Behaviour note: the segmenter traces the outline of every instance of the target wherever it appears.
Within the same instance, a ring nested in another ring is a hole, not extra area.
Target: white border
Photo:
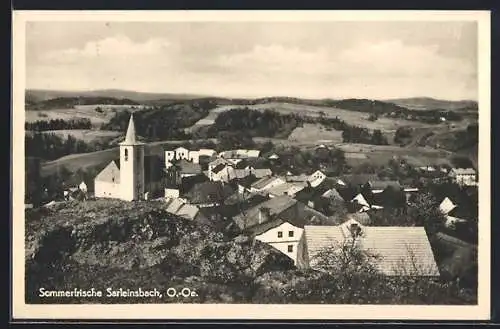
[[[490,11],[484,11],[13,11],[13,139],[13,249],[12,316],[14,320],[29,319],[159,319],[298,319],[417,320],[488,320],[490,315],[490,127]],[[478,82],[479,124],[480,128],[479,147],[479,244],[478,248],[479,270],[478,305],[470,306],[333,305],[217,304],[200,304],[88,305],[42,305],[24,304],[24,165],[24,101],[25,79],[25,22],[30,21],[78,21],[84,21],[229,21],[428,21],[478,21]]]

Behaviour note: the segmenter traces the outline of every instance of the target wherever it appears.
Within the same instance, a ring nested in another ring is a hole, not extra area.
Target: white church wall
[[[94,193],[96,198],[121,198],[120,189],[120,184],[109,182],[95,181]]]

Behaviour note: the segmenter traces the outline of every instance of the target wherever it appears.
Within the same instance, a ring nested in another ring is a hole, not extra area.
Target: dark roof
[[[392,180],[388,180],[384,181],[380,180],[370,180],[369,183],[371,188],[377,190],[384,190],[389,187],[391,187],[395,189],[400,189],[401,187],[400,183],[398,181]]]
[[[359,185],[363,185],[367,183],[372,180],[378,180],[378,176],[377,175],[369,174],[352,174],[350,175],[345,175],[338,178],[342,180],[342,181],[349,185],[353,185],[354,186]]]
[[[181,174],[201,174],[202,172],[201,167],[199,164],[188,161],[184,159],[178,162],[178,166]]]
[[[236,179],[235,180],[237,183],[247,188],[249,188],[251,185],[252,184],[258,180],[258,178],[254,176],[256,175],[250,174],[245,177]]]
[[[233,218],[238,226],[242,229],[246,229],[259,224],[259,213],[261,208],[268,208],[271,216],[272,217],[280,216],[279,215],[286,210],[296,205],[298,201],[290,197],[286,196],[279,196],[270,199],[249,209],[243,213],[239,214]]]
[[[224,169],[225,167],[226,169],[226,165],[224,164],[220,164],[216,166],[212,169],[212,172],[216,174],[217,173],[218,173]]]
[[[267,223],[259,223],[259,213],[261,208],[268,208],[270,215],[270,221],[273,221],[279,218],[296,226],[301,227],[310,222],[315,218],[327,219],[327,216],[288,196],[283,195],[272,198],[265,202],[256,205],[234,217],[233,219],[240,229],[253,232],[257,229],[256,226],[260,226]]]
[[[216,203],[221,202],[224,200],[234,192],[234,188],[227,184],[223,184],[220,182],[207,181],[202,183],[196,184],[192,187],[186,195],[186,198],[190,200],[190,202],[194,204],[207,203]]]

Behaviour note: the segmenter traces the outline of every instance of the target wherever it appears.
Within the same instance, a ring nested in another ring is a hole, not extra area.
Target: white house
[[[445,215],[446,215],[450,212],[455,208],[458,207],[447,197],[445,197],[439,206],[439,210]]]
[[[255,239],[263,242],[268,244],[277,249],[289,257],[293,260],[295,265],[297,264],[297,256],[303,252],[299,252],[299,242],[301,238],[303,233],[303,229],[299,227],[293,225],[288,222],[284,222],[271,228],[264,232],[260,234],[255,236]]]
[[[87,184],[83,181],[79,184],[79,188],[82,192],[87,193],[88,189]]]
[[[211,157],[216,154],[215,150],[211,149],[188,150],[188,149],[183,147],[179,147],[173,150],[169,150],[165,151],[165,160],[166,168],[169,168],[172,164],[172,160],[187,160],[192,162],[198,164],[201,156]]]
[[[317,171],[310,175],[309,179],[308,177],[308,182],[310,183],[311,187],[316,187],[320,185],[326,178],[327,176],[319,170],[317,170]]]
[[[449,173],[449,177],[453,179],[456,183],[460,185],[473,186],[477,184],[476,181],[476,173],[474,169],[470,168],[453,168]]]

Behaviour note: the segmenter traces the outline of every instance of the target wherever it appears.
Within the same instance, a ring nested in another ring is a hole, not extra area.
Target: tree
[[[372,144],[379,145],[387,145],[388,143],[386,137],[382,134],[381,130],[377,129],[373,131],[372,140]]]
[[[410,205],[407,213],[409,217],[414,221],[416,226],[424,226],[428,235],[431,236],[444,228],[445,220],[446,220],[444,216],[439,209],[439,204],[437,200],[429,193],[420,193]]]

